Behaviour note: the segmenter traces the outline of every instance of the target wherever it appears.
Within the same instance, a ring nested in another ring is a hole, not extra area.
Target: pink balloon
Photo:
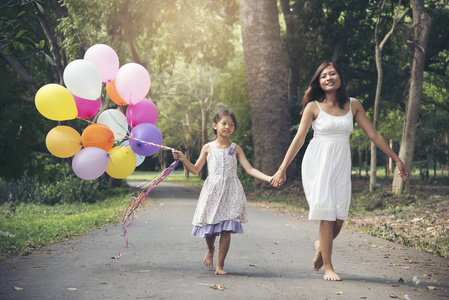
[[[148,72],[144,67],[139,64],[135,63],[129,63],[122,66],[118,71],[115,78],[115,86],[118,93],[123,100],[130,105],[134,105],[146,97],[150,89],[151,81],[150,76]]]
[[[110,46],[102,44],[97,44],[90,47],[86,52],[84,56],[84,60],[90,61],[97,67],[100,72],[102,81],[105,82],[109,82],[113,80],[117,73],[119,69],[119,59],[116,53]]]
[[[79,151],[74,157],[72,161],[72,168],[75,174],[80,178],[86,180],[92,180],[97,178],[101,176],[106,170],[108,166],[109,160],[109,154],[105,150],[95,147],[87,147]]]
[[[84,119],[89,119],[93,117],[99,110],[101,106],[101,97],[97,100],[92,100],[84,99],[72,94],[75,100],[76,106],[78,110],[78,117]]]
[[[159,129],[155,125],[147,123],[142,123],[133,128],[131,132],[130,141],[131,149],[136,153],[143,156],[149,156],[153,155],[159,151],[159,147],[148,144],[151,143],[159,145],[162,145],[163,139],[162,135]]]
[[[157,120],[158,116],[158,111],[156,106],[151,100],[143,99],[134,105],[130,105],[127,109],[126,113],[126,117],[129,125],[133,128],[138,125],[144,123],[148,123],[155,124]]]

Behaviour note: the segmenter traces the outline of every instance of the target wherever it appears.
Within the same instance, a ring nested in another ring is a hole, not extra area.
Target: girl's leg
[[[219,251],[218,260],[216,264],[216,270],[215,274],[218,275],[224,275],[228,273],[223,269],[224,266],[224,262],[228,252],[230,246],[231,238],[231,233],[228,231],[222,231],[220,240],[219,245]]]
[[[215,249],[214,245],[216,237],[216,235],[211,235],[213,236],[207,237],[205,238],[207,245],[207,250],[204,259],[204,265],[209,268],[212,268],[213,266],[213,258]]]
[[[319,234],[319,238],[321,253],[323,261],[324,271],[324,279],[332,281],[341,281],[341,279],[335,272],[333,268],[331,259],[332,253],[334,234],[334,226],[337,221],[323,221],[323,219],[320,223]]]
[[[319,271],[319,270],[323,265],[323,261],[321,253],[320,244],[320,243],[318,239],[315,243],[315,247],[316,253],[315,257],[313,261],[313,266],[315,271]],[[333,240],[337,237],[341,230],[344,221],[342,220],[337,219],[334,224],[333,229]]]

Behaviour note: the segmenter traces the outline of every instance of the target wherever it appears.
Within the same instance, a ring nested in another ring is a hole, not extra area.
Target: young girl
[[[222,110],[213,118],[213,130],[217,137],[215,140],[203,146],[199,157],[194,166],[180,151],[173,151],[173,157],[180,160],[188,170],[194,174],[198,174],[207,160],[208,174],[200,194],[193,220],[193,227],[192,235],[205,238],[207,246],[207,250],[204,259],[204,265],[212,269],[213,265],[214,245],[216,236],[221,234],[219,245],[218,259],[215,274],[220,275],[228,274],[223,268],[225,259],[230,245],[231,233],[243,233],[242,223],[247,222],[246,198],[240,181],[237,176],[237,158],[247,173],[256,178],[267,182],[271,182],[271,177],[253,168],[248,161],[241,147],[230,142],[229,138],[235,131],[237,127],[237,121],[233,113],[228,110]]]
[[[334,271],[331,260],[333,241],[339,233],[348,215],[351,196],[351,159],[349,143],[349,138],[353,128],[353,119],[365,133],[383,152],[394,160],[401,176],[405,179],[408,177],[408,171],[403,162],[389,146],[381,135],[377,132],[368,119],[361,103],[357,100],[348,96],[344,82],[336,65],[330,62],[324,62],[316,71],[302,101],[302,116],[297,133],[291,144],[279,169],[273,177],[272,185],[277,187],[284,183],[286,178],[286,169],[298,152],[304,143],[305,137],[312,124],[314,137],[307,148],[302,164],[302,180],[306,197],[310,208],[309,215],[309,220],[320,220],[319,235],[319,240],[315,242],[316,253],[313,263],[313,268],[317,271],[324,265],[324,280],[338,281],[342,280]]]

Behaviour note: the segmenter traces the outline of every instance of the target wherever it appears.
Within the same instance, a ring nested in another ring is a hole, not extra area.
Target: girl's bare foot
[[[329,269],[324,271],[324,279],[330,281],[342,281],[338,274],[337,275],[333,269]]]
[[[217,262],[216,267],[215,275],[226,275],[227,273],[223,268],[223,266],[220,266]]]
[[[214,247],[210,248],[207,248],[207,250],[204,259],[204,265],[209,268],[212,269],[213,267],[213,261],[214,251],[215,251]]]
[[[321,253],[320,244],[318,240],[315,242],[315,246],[316,254],[313,261],[313,267],[315,271],[319,271],[320,269],[323,265],[323,261]]]

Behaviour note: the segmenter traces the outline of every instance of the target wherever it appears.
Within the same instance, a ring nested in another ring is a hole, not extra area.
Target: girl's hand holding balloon
[[[172,150],[172,154],[174,159],[182,161],[185,160],[186,157],[185,156],[181,151],[176,150]]]

